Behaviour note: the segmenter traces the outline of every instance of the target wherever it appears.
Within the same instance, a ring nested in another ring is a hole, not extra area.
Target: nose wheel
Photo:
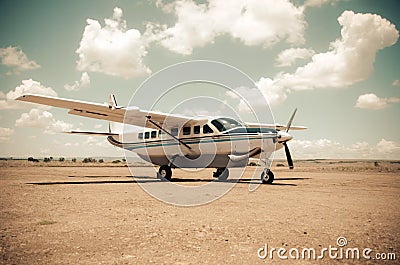
[[[164,165],[160,167],[158,173],[158,177],[162,179],[164,179],[170,181],[172,177],[172,172],[171,167],[167,165]]]
[[[266,170],[265,168],[261,174],[261,180],[263,184],[272,184],[274,180],[274,176],[273,172],[266,168]]]

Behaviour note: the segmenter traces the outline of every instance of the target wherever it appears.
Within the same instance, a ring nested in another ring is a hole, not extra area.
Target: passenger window
[[[171,135],[176,136],[178,135],[178,128],[176,127],[172,128],[171,129]]]
[[[183,135],[190,135],[191,131],[191,127],[183,127]]]
[[[145,132],[145,139],[149,139],[150,133],[151,132]]]
[[[200,134],[200,126],[198,125],[196,126],[194,126],[194,134]]]
[[[143,133],[139,133],[138,136],[139,139],[143,139]]]
[[[152,131],[151,134],[151,138],[156,138],[157,136],[157,131]]]
[[[159,136],[160,138],[163,133],[164,135],[164,131],[160,130],[159,131]]]
[[[213,131],[207,124],[203,126],[203,132],[204,134],[213,133]]]

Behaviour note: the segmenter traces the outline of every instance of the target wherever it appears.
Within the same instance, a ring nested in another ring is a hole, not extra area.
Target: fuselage
[[[163,129],[159,130],[145,128],[140,132],[125,133],[118,137],[112,136],[108,137],[108,141],[115,146],[137,153],[143,159],[157,165],[170,165],[174,167],[185,168],[198,168],[211,167],[215,168],[234,167],[241,167],[246,165],[250,157],[257,158],[261,152],[271,153],[283,147],[277,140],[279,131],[269,128],[246,127],[232,118],[218,118],[203,121],[196,124],[186,125],[169,128],[167,131]]]

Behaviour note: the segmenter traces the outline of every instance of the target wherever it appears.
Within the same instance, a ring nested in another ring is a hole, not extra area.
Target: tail
[[[118,107],[116,99],[114,94],[110,94],[109,98],[108,103],[110,109],[117,109]]]
[[[88,135],[95,136],[105,136],[118,137],[119,135],[119,131],[117,127],[117,124],[113,122],[109,122],[108,131],[109,132],[101,132],[81,131],[73,131],[67,132],[65,133],[74,134]],[[112,93],[109,97],[108,102],[108,107],[111,109],[116,109],[121,108],[121,107],[117,105],[116,99],[114,95]]]
[[[108,101],[108,105],[110,109],[117,109],[118,107],[118,106],[115,95],[114,94],[110,94]],[[111,135],[112,134],[116,131],[115,124],[114,122],[109,121],[108,131]]]

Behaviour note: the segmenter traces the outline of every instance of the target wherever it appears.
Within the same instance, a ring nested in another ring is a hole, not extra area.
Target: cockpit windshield
[[[235,128],[239,127],[243,127],[244,126],[237,121],[233,119],[229,118],[219,118],[211,121],[212,124],[221,132],[222,132]]]

